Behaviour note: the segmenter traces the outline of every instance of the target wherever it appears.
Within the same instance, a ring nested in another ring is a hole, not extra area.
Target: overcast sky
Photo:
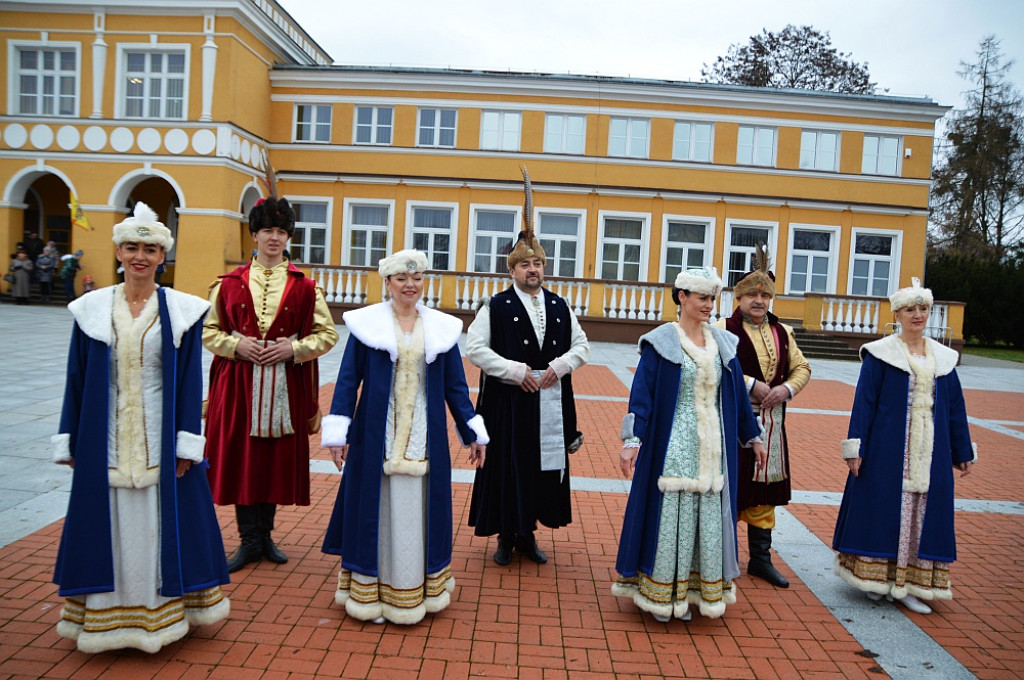
[[[489,0],[378,0],[371,2],[328,0],[277,0],[339,64],[470,68],[700,81],[702,65],[726,53],[730,43],[745,43],[764,28],[776,32],[787,24],[808,25],[830,33],[833,46],[862,63],[867,61],[873,81],[893,95],[926,96],[945,106],[961,106],[966,83],[956,74],[961,60],[974,61],[978,43],[987,33],[996,35],[1007,58],[1017,62],[1010,74],[1019,89],[1024,89],[1024,0],[774,0],[527,0],[496,2]]]

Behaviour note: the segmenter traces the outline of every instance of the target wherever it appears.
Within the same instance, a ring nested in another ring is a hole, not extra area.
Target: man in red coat
[[[231,573],[264,557],[277,564],[288,561],[271,537],[277,505],[309,505],[309,433],[319,426],[316,360],[335,345],[339,338],[321,289],[285,258],[285,248],[294,231],[295,214],[285,199],[270,198],[259,202],[249,214],[249,228],[257,249],[253,261],[223,276],[211,286],[210,299],[212,308],[204,326],[203,343],[215,355],[210,372],[206,451],[210,464],[208,476],[215,504],[234,505],[242,544],[227,564]]]

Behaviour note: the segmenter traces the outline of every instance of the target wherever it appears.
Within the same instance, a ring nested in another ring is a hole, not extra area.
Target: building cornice
[[[0,0],[0,11],[63,14],[91,14],[98,13],[160,17],[179,16],[229,16],[239,20],[285,60],[293,61],[296,65],[311,66],[325,66],[334,62],[330,55],[274,0],[147,0],[143,3],[136,0],[103,0],[99,3],[88,0],[40,0],[22,1]],[[154,25],[149,33],[160,33],[158,26]]]
[[[620,106],[633,102],[644,106],[699,107],[716,107],[781,112],[802,115],[895,119],[900,121],[932,124],[950,109],[926,98],[893,97],[882,95],[855,95],[658,80],[509,72],[464,71],[440,69],[380,68],[335,65],[317,68],[282,66],[271,71],[271,83],[275,88],[343,89],[421,92],[440,92],[516,99],[544,97],[590,99],[616,103]]]

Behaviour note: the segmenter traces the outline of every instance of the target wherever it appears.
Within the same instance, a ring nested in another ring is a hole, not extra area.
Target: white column
[[[103,33],[105,29],[105,13],[94,13],[94,29],[97,34],[92,46],[93,80],[93,97],[91,119],[103,118],[102,110],[106,69],[105,68],[108,46],[103,37]]]
[[[204,32],[207,38],[202,48],[202,109],[199,121],[212,121],[212,103],[214,90],[217,54],[218,48],[214,41],[214,32],[215,18],[213,14],[207,14],[204,18]]]

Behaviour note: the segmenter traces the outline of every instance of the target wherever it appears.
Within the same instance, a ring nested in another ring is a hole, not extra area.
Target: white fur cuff
[[[204,457],[205,441],[205,437],[200,435],[185,431],[178,431],[176,443],[176,457],[188,460],[194,463],[201,463]]]
[[[467,426],[476,434],[476,443],[483,445],[489,444],[489,435],[486,428],[484,420],[481,415],[477,414],[467,422]]]
[[[51,445],[52,461],[55,463],[66,463],[72,460],[70,448],[70,434],[66,433],[51,436]]]
[[[351,418],[342,415],[328,414],[322,417],[321,444],[325,447],[339,447],[347,444],[347,433],[351,422]]]
[[[842,457],[844,460],[856,458],[860,457],[860,447],[861,441],[858,437],[854,439],[847,439],[842,441]]]
[[[623,417],[621,430],[620,434],[620,438],[625,441],[636,437],[635,432],[635,414],[630,412]]]

